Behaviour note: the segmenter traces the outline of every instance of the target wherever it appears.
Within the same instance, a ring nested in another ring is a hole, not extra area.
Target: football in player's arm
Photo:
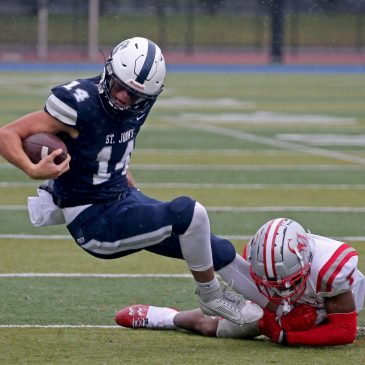
[[[365,282],[363,274],[357,269],[358,257],[357,252],[349,245],[329,238],[307,233],[300,224],[290,219],[278,218],[268,222],[259,229],[244,250],[243,256],[249,262],[251,279],[256,285],[258,289],[269,301],[264,308],[264,317],[257,322],[241,326],[236,325],[224,319],[204,315],[199,309],[179,312],[170,308],[161,308],[147,305],[135,305],[120,310],[116,315],[116,322],[124,327],[139,328],[143,327],[155,329],[183,329],[210,336],[237,338],[253,338],[260,335],[265,335],[274,342],[284,345],[300,345],[321,346],[342,345],[351,343],[355,340],[357,331],[357,314],[363,307],[365,291]]]

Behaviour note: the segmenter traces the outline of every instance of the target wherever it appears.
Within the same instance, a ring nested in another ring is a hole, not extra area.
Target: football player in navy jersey
[[[224,317],[237,324],[255,322],[264,314],[260,307],[225,289],[215,277],[214,270],[218,271],[226,282],[238,275],[237,265],[244,264],[242,259],[236,252],[231,242],[211,234],[207,212],[200,203],[188,197],[182,196],[167,202],[158,201],[145,195],[136,188],[128,168],[131,154],[135,146],[136,138],[158,96],[162,91],[166,72],[164,58],[159,47],[153,42],[145,38],[135,37],[122,42],[114,48],[99,77],[78,79],[53,88],[43,110],[26,115],[0,129],[0,152],[3,157],[34,179],[46,179],[53,183],[37,190],[39,198],[32,198],[28,201],[30,217],[33,224],[38,226],[65,222],[69,231],[79,246],[91,255],[105,259],[118,258],[144,249],[157,254],[185,260],[196,282],[200,305],[204,313]],[[58,166],[53,161],[62,151],[58,149],[35,165],[31,162],[22,148],[22,141],[31,134],[45,132],[58,135],[66,144],[69,154],[68,158]],[[236,288],[242,287],[244,278],[235,278]]]

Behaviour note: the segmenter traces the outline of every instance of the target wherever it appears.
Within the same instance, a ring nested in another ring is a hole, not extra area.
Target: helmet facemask
[[[105,99],[115,112],[128,111],[137,114],[142,113],[152,106],[158,96],[163,90],[163,83],[166,72],[164,59],[158,46],[144,38],[136,37],[122,42],[115,47],[105,65],[98,88],[99,92]],[[132,100],[131,105],[123,106],[113,96],[113,91],[116,92],[116,88],[120,90],[124,89]]]
[[[163,87],[159,88],[158,94],[150,96],[141,93],[133,89],[117,77],[113,70],[110,60],[108,60],[105,66],[103,74],[102,79],[99,85],[99,91],[106,99],[111,107],[116,111],[129,111],[133,113],[143,113],[148,107],[153,105],[159,94],[163,91]],[[134,103],[128,106],[123,106],[119,105],[112,95],[112,90],[115,84],[119,84],[120,87],[125,89],[132,98]]]
[[[250,272],[260,292],[269,299],[274,302],[280,302],[284,299],[293,303],[299,299],[304,292],[306,287],[306,283],[309,277],[310,263],[307,263],[299,272],[292,276],[282,279],[277,280],[273,279],[272,280],[260,277],[260,276],[253,272],[252,267]]]

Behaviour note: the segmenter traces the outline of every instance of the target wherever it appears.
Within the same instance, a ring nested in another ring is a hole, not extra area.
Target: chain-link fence
[[[94,52],[99,48],[107,51],[120,40],[133,36],[142,36],[155,40],[165,51],[191,55],[201,52],[270,53],[272,49],[273,26],[272,17],[272,5],[276,0],[97,0],[14,0],[0,4],[0,60],[49,59],[53,57],[61,59],[91,59],[100,56]],[[364,53],[365,33],[365,0],[280,0],[282,8],[282,47],[287,53],[299,55],[310,51],[350,52],[360,54]],[[93,15],[91,4],[97,6]]]

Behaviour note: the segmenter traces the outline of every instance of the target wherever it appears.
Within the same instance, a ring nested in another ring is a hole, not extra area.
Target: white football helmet
[[[153,42],[145,38],[137,37],[122,41],[115,47],[105,65],[98,88],[100,94],[105,97],[114,110],[121,111],[128,110],[137,113],[141,113],[154,102],[163,89],[163,84],[166,74],[166,70],[164,58],[159,47]],[[111,91],[115,83],[119,83],[124,88],[134,97],[134,101],[133,105],[126,107],[119,106],[111,96]]]
[[[287,218],[279,218],[270,221],[262,226],[251,240],[248,246],[247,256],[249,261],[251,274],[260,292],[271,300],[276,301],[287,300],[293,302],[299,299],[305,289],[310,269],[312,256],[309,247],[309,238],[303,227],[299,223]]]

